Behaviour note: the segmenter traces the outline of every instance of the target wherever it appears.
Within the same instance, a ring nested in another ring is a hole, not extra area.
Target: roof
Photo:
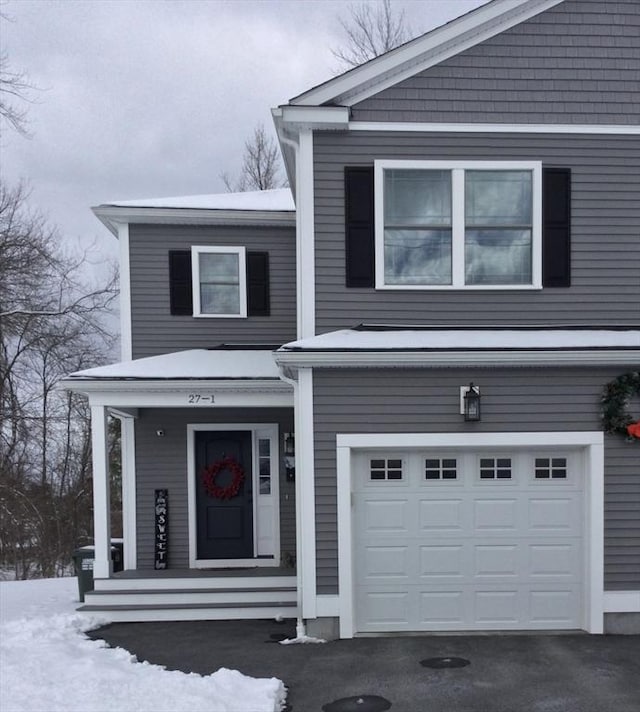
[[[521,327],[442,327],[362,325],[353,329],[340,330],[288,343],[276,351],[276,360],[286,373],[298,367],[407,367],[426,368],[524,366],[602,366],[625,365],[637,368],[640,363],[640,328],[635,326],[590,328],[583,326],[547,327],[543,326]]]
[[[183,209],[245,211],[294,211],[295,207],[290,188],[277,189],[260,191],[250,191],[234,193],[211,194],[141,199],[122,201],[110,201],[103,206]]]
[[[275,226],[293,227],[295,223],[295,206],[290,188],[272,190],[141,199],[109,202],[92,208],[93,212],[114,235],[119,236],[119,227],[125,223],[168,224]]]
[[[314,106],[329,105],[351,106],[440,62],[488,39],[564,1],[560,0],[493,0],[392,50],[325,82],[291,99],[290,105]]]
[[[68,387],[74,383],[110,381],[224,380],[269,379],[279,380],[279,371],[274,361],[272,350],[245,349],[196,349],[143,358],[75,372],[66,377],[64,385]]]

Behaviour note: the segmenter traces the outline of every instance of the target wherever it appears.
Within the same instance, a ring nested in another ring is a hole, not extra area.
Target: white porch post
[[[110,497],[107,436],[107,409],[103,406],[91,406],[92,451],[93,481],[94,531],[95,556],[94,563],[94,578],[109,578],[112,569],[111,558]]]

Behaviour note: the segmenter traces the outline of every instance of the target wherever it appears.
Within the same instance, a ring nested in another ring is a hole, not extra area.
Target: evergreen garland
[[[627,409],[630,399],[640,392],[640,371],[623,374],[606,385],[602,400],[602,418],[604,429],[607,433],[622,434],[630,440],[640,440],[640,436],[636,434],[640,428],[640,413],[638,417],[638,421],[634,422],[634,416],[629,413]]]

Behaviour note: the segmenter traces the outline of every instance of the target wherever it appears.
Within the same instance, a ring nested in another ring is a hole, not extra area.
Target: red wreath
[[[210,465],[203,470],[202,475],[202,482],[205,490],[208,496],[217,498],[223,500],[228,500],[238,495],[241,486],[245,478],[244,470],[236,460],[230,457],[225,457],[220,460]],[[216,484],[217,477],[223,470],[228,470],[232,475],[232,480],[226,487],[222,487]]]

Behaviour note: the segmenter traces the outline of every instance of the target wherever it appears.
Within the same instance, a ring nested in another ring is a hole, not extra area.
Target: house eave
[[[139,207],[108,205],[100,205],[92,208],[92,212],[114,235],[118,236],[118,224],[160,224],[183,225],[222,225],[241,226],[245,225],[260,226],[295,227],[295,211],[224,210],[197,208],[173,208]]]
[[[214,388],[219,391],[236,392],[276,392],[281,393],[292,392],[291,386],[277,378],[248,378],[220,379],[212,378],[206,379],[196,378],[192,379],[186,378],[177,379],[103,378],[98,379],[80,378],[67,378],[59,381],[58,388],[84,394],[128,392],[143,393],[164,393],[189,392]]]
[[[506,367],[551,367],[574,366],[578,367],[635,366],[640,362],[640,349],[595,348],[582,350],[567,349],[487,350],[407,350],[391,349],[387,350],[321,351],[280,351],[275,354],[275,359],[280,369],[289,373],[294,369],[315,367],[326,368],[467,368],[472,366],[485,368]]]

